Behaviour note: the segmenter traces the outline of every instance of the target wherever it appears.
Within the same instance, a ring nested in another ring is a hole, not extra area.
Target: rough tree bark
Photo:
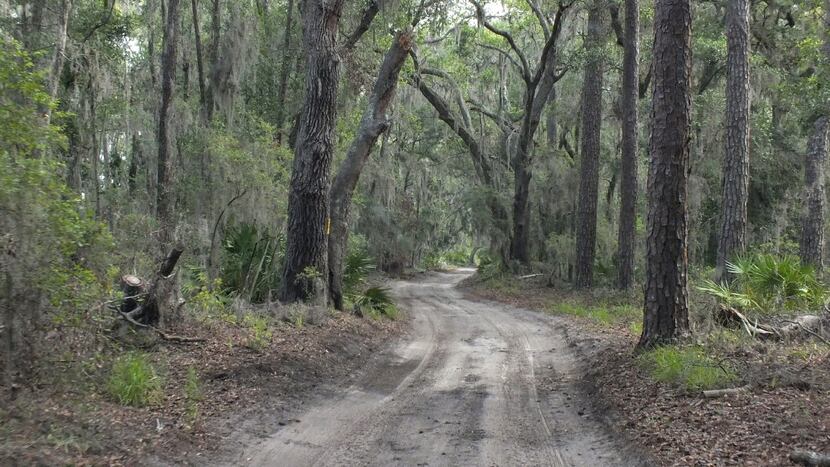
[[[604,10],[601,0],[595,0],[589,8],[585,45],[588,56],[584,69],[582,96],[582,130],[580,176],[580,185],[578,198],[576,244],[576,268],[575,287],[585,288],[593,286],[593,267],[596,245],[597,206],[599,174],[600,142],[602,115],[603,58],[601,49],[605,38]]]
[[[656,0],[653,57],[653,99],[651,120],[650,163],[647,189],[648,197],[646,275],[643,331],[638,344],[638,348],[647,348],[674,340],[686,334],[689,329],[687,295],[687,273],[688,267],[687,244],[687,179],[689,167],[689,147],[691,116],[691,0]]]
[[[351,143],[346,156],[334,179],[331,190],[331,233],[328,244],[328,266],[330,297],[336,309],[343,310],[343,261],[347,246],[351,199],[361,173],[373,147],[379,136],[389,127],[386,112],[394,97],[400,71],[412,47],[412,33],[410,29],[397,34],[382,63],[370,97],[368,107],[364,113],[355,139]]]
[[[639,0],[625,0],[624,50],[623,67],[622,102],[623,109],[621,173],[620,196],[621,194],[618,240],[618,287],[622,289],[630,289],[634,283],[635,232],[637,213],[636,206],[637,202],[638,142],[639,132],[638,128],[639,46]]]
[[[285,110],[288,80],[291,67],[291,41],[294,19],[293,21],[294,4],[294,0],[288,0],[288,6],[283,41],[283,53],[279,81],[279,87],[278,94],[276,124],[278,143],[281,143],[283,138],[283,126],[286,113]]]
[[[338,50],[336,40],[344,0],[306,0],[303,5],[304,47],[307,54],[306,71],[306,94],[299,127],[289,192],[286,248],[280,295],[282,302],[315,299],[327,299],[327,242],[330,228],[329,207],[329,196],[336,116],[337,93],[340,75]]]
[[[72,0],[63,0],[62,3],[60,22],[58,26],[58,32],[55,51],[52,60],[50,70],[48,92],[52,98],[56,98],[61,72],[63,68],[64,59],[66,46],[68,37],[67,33],[72,4]]]
[[[722,215],[717,257],[716,275],[718,279],[727,278],[725,264],[744,250],[746,239],[747,209],[749,178],[749,143],[750,131],[749,122],[750,100],[749,61],[750,46],[749,39],[749,0],[731,0],[727,3],[726,26],[727,47],[726,122],[726,137],[723,165],[722,196]]]
[[[178,35],[179,0],[168,0],[167,4],[166,25],[163,38],[164,48],[162,59],[162,94],[160,107],[157,139],[158,143],[157,176],[157,195],[156,214],[161,226],[161,232],[160,236],[163,244],[171,241],[173,236],[173,161],[170,155],[170,107],[175,89],[174,83],[175,79]]]
[[[205,82],[202,43],[198,15],[197,0],[191,0],[193,26],[194,28],[194,35],[197,63],[197,72],[200,97],[200,104],[202,108],[202,113],[204,118],[207,118]]]
[[[805,161],[805,186],[802,231],[799,252],[802,263],[809,264],[820,270],[823,266],[825,207],[825,163],[828,146],[828,130],[830,130],[830,120],[825,116],[821,116],[816,120]]]

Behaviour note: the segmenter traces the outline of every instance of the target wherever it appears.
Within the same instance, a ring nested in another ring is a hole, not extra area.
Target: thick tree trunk
[[[621,173],[620,196],[621,194],[618,240],[618,287],[622,289],[632,289],[634,280],[635,236],[637,214],[638,140],[639,133],[638,124],[639,51],[639,0],[625,0],[624,48],[622,96],[623,115]]]
[[[749,122],[750,100],[749,61],[749,0],[730,0],[727,4],[726,26],[727,46],[726,121],[726,142],[723,163],[722,198],[722,215],[718,247],[716,277],[721,278],[727,277],[724,265],[744,250],[746,239],[747,209],[749,177],[748,169],[749,161],[749,141],[750,131]]]
[[[653,50],[653,98],[651,122],[650,163],[647,191],[648,197],[646,273],[643,331],[637,347],[647,348],[674,340],[686,334],[689,329],[687,295],[687,272],[688,268],[687,245],[687,179],[689,167],[689,148],[691,113],[691,0],[657,0],[655,7],[655,36]]]
[[[191,0],[195,44],[197,63],[197,71],[200,96],[200,104],[202,108],[203,117],[207,118],[205,81],[202,44],[198,15],[197,0]]]
[[[405,31],[397,34],[381,65],[367,108],[363,115],[356,137],[352,142],[347,154],[334,179],[331,191],[331,233],[328,244],[328,266],[330,297],[336,309],[343,310],[343,262],[348,240],[350,209],[352,196],[364,166],[377,139],[388,127],[386,112],[394,97],[400,71],[412,46],[412,31]]]
[[[307,52],[306,75],[306,95],[298,133],[289,194],[288,217],[286,248],[280,298],[284,302],[313,299],[326,300],[328,296],[327,287],[327,243],[330,230],[329,206],[330,174],[333,155],[337,97],[340,72],[340,61],[336,41],[343,0],[306,0],[303,6],[304,38],[304,48]]]
[[[530,261],[529,240],[530,207],[529,204],[529,187],[532,176],[529,158],[523,157],[516,157],[514,164],[514,186],[513,209],[513,228],[511,242],[510,259],[524,265],[528,265]]]
[[[282,60],[279,81],[279,87],[278,94],[276,124],[278,143],[281,143],[283,139],[283,126],[285,122],[286,108],[285,110],[288,80],[291,67],[291,41],[293,25],[294,0],[288,0],[288,6],[283,41]]]
[[[830,122],[826,116],[822,116],[814,123],[814,132],[811,139],[805,161],[805,187],[802,230],[799,252],[802,263],[813,265],[816,269],[821,269],[823,264],[825,210],[825,163],[828,147],[828,131],[830,127]]]
[[[578,218],[576,237],[576,275],[575,286],[579,288],[591,287],[593,283],[593,267],[596,245],[597,208],[599,171],[600,145],[602,110],[603,61],[601,50],[605,36],[604,14],[605,10],[596,0],[589,10],[587,27],[586,46],[588,57],[585,67],[582,96],[582,141],[580,173],[580,183],[577,214]]]
[[[176,68],[179,6],[179,0],[168,0],[168,8],[166,16],[166,25],[163,38],[164,48],[162,59],[162,94],[160,107],[157,139],[158,143],[157,176],[157,195],[156,214],[161,226],[161,237],[162,243],[170,242],[173,237],[173,160],[170,154],[170,107],[175,89],[174,85]]]
[[[72,0],[63,0],[57,38],[55,51],[53,57],[50,69],[48,90],[51,97],[56,98],[57,96],[58,86],[60,82],[60,77],[63,66],[67,40],[67,33],[72,4]]]

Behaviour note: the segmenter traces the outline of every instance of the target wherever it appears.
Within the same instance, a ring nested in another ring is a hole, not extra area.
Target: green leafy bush
[[[261,303],[267,300],[271,292],[279,289],[280,269],[284,252],[284,238],[273,236],[266,232],[260,232],[254,224],[241,223],[228,229],[223,244],[225,252],[225,256],[222,268],[222,282],[227,292],[244,297],[253,303]]]
[[[664,346],[655,348],[642,354],[639,358],[641,364],[648,368],[652,376],[655,380],[672,384],[690,391],[706,390],[726,387],[736,380],[737,376],[731,368],[721,364],[714,359],[706,355],[699,348]]]
[[[376,269],[376,266],[373,259],[366,250],[362,249],[350,249],[348,254],[344,263],[343,276],[343,282],[344,292],[348,295],[354,295],[360,286],[364,284],[369,273]]]
[[[371,287],[355,298],[355,305],[372,316],[376,317],[385,316],[394,319],[397,317],[398,313],[397,309],[387,287]]]
[[[791,255],[779,256],[768,254],[758,254],[740,258],[733,263],[727,263],[727,269],[734,277],[733,284],[719,284],[707,279],[697,288],[705,293],[714,297],[728,305],[745,310],[769,313],[805,308],[820,308],[827,296],[827,290],[818,278],[813,268],[800,262],[799,258]]]
[[[121,357],[114,362],[107,385],[108,392],[120,403],[124,405],[139,406],[151,405],[159,402],[162,397],[162,386],[161,381],[147,355],[139,353],[130,353]]]

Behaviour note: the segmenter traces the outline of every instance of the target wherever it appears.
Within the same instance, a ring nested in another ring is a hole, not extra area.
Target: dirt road
[[[454,286],[466,276],[465,272],[432,274],[420,280],[394,283],[394,293],[402,309],[413,319],[410,335],[374,358],[348,388],[331,388],[331,393],[289,423],[273,427],[274,434],[260,443],[249,446],[238,460],[238,464],[267,466],[342,465],[480,466],[569,465],[602,466],[643,464],[599,421],[601,417],[582,396],[577,382],[581,374],[573,350],[565,343],[557,318],[497,304],[469,301]]]

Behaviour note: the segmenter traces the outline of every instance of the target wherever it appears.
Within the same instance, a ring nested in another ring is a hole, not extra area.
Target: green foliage
[[[697,289],[718,299],[728,305],[745,310],[766,313],[787,311],[802,308],[820,308],[827,296],[827,290],[817,277],[813,268],[800,262],[799,258],[790,255],[778,256],[770,254],[756,254],[740,258],[733,263],[727,263],[727,270],[734,275],[734,283],[729,285],[715,283],[709,280],[704,281]]]
[[[354,299],[355,305],[365,312],[374,317],[386,316],[394,320],[397,316],[398,312],[390,293],[390,289],[383,287],[370,287]]]
[[[365,283],[367,277],[376,267],[373,259],[365,249],[354,249],[349,251],[344,263],[343,280],[344,293],[348,295],[353,295],[357,293],[358,288]]]
[[[184,393],[186,405],[186,414],[190,424],[195,423],[199,416],[199,403],[204,399],[204,395],[200,380],[194,367],[189,367],[187,373],[184,388]]]
[[[640,363],[648,369],[655,380],[672,384],[690,391],[706,390],[726,387],[737,379],[735,372],[731,369],[705,354],[701,349],[693,347],[682,347],[664,346],[656,348],[644,353],[639,357]]]
[[[634,306],[626,304],[620,305],[605,305],[593,306],[576,303],[563,302],[552,305],[550,309],[552,312],[581,317],[592,320],[600,324],[608,326],[618,324],[625,324],[630,326],[634,323],[638,323],[642,318],[642,311],[638,308]]]
[[[82,315],[94,301],[107,293],[109,269],[106,258],[110,257],[113,242],[109,232],[86,211],[78,194],[68,189],[64,182],[65,168],[56,152],[65,146],[65,139],[58,128],[45,118],[47,112],[51,113],[52,122],[65,118],[43,87],[44,76],[35,70],[35,61],[40,58],[25,51],[19,42],[0,34],[0,249],[3,253],[5,270],[10,276],[13,305],[9,307],[11,315],[26,316],[18,324],[22,333],[39,323],[42,311],[51,312],[53,324],[77,326],[90,320]]]
[[[272,292],[279,288],[280,274],[280,269],[284,252],[284,239],[280,237],[275,237],[265,232],[260,232],[254,224],[241,223],[228,229],[223,243],[225,254],[222,270],[222,282],[227,292],[244,297],[254,303],[260,303],[266,301]]]
[[[250,333],[246,343],[249,348],[256,350],[262,350],[270,345],[273,334],[270,325],[270,320],[265,316],[253,314],[249,314],[244,316],[244,323]]]
[[[141,406],[151,405],[160,401],[163,396],[161,380],[146,354],[138,353],[129,353],[114,361],[107,386],[109,394],[122,405]]]

